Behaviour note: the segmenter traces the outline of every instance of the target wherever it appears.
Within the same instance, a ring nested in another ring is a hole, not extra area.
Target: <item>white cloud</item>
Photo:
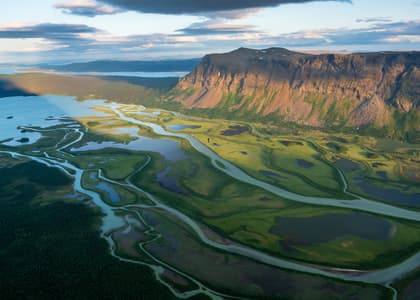
[[[67,45],[63,45],[43,38],[34,38],[32,39],[3,39],[0,45],[0,52],[9,52],[24,53],[39,52],[56,50],[65,48],[69,47]]]

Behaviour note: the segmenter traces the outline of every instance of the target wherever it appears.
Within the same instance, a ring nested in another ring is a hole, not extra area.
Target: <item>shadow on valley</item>
[[[100,238],[97,225],[100,221],[100,213],[84,204],[72,204],[61,201],[67,192],[72,190],[71,179],[59,171],[34,162],[25,162],[12,160],[5,156],[0,156],[0,290],[2,299],[151,299],[172,299],[170,292],[155,281],[151,271],[147,268],[128,263],[120,262],[109,255],[106,241]]]
[[[178,78],[139,78],[115,76],[111,77],[89,76],[68,76],[56,74],[40,73],[20,73],[12,75],[0,75],[0,97],[15,96],[40,95],[58,95],[73,96],[80,100],[95,99],[104,99],[120,103],[137,104],[147,105],[154,102],[163,94],[174,87],[178,83]]]
[[[4,97],[25,96],[36,96],[36,94],[28,91],[22,88],[15,85],[12,81],[3,79],[0,78],[0,97]]]

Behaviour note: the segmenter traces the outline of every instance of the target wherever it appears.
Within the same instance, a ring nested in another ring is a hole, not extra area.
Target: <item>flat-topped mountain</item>
[[[256,50],[241,48],[230,53],[206,55],[193,71],[179,82],[175,99],[188,108],[212,108],[242,115],[251,114],[264,116],[273,115],[285,121],[320,127],[327,125],[357,127],[368,124],[380,128],[384,127],[393,128],[395,124],[408,130],[420,130],[420,52],[389,52],[342,54],[326,54],[316,55],[293,52],[282,48],[272,48],[264,50]]]

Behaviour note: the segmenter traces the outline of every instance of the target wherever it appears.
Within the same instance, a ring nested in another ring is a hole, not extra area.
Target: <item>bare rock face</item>
[[[413,113],[420,117],[420,52],[389,52],[350,54],[349,55],[331,54],[314,55],[293,52],[282,48],[273,48],[265,50],[254,50],[242,48],[229,53],[205,56],[199,66],[180,81],[177,87],[178,95],[175,99],[188,108],[220,108],[231,112],[240,111],[264,115],[275,114],[284,120],[302,124],[321,127],[326,125],[359,126],[369,124],[381,127],[392,122],[393,112]],[[420,129],[420,124],[413,125]]]

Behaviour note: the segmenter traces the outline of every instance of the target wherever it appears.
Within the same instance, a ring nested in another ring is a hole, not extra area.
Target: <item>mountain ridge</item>
[[[237,113],[243,115],[247,113],[263,116],[274,115],[284,121],[317,127],[334,126],[354,127],[369,126],[391,130],[397,126],[403,126],[404,131],[420,130],[420,51],[355,53],[349,54],[310,54],[294,52],[284,48],[271,48],[263,50],[255,50],[247,48],[240,48],[228,53],[206,55],[198,66],[189,74],[180,80],[171,99],[180,103],[187,108],[227,110],[231,115]]]

